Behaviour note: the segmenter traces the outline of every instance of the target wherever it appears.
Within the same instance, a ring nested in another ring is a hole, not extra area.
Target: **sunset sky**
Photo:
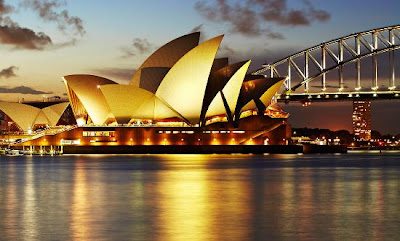
[[[400,2],[396,0],[373,1],[369,0],[336,1],[316,0],[211,0],[207,1],[165,0],[128,1],[124,0],[0,0],[0,82],[0,99],[4,101],[33,100],[40,100],[43,95],[64,97],[65,89],[61,77],[68,74],[87,73],[104,76],[121,83],[128,83],[136,68],[156,49],[170,40],[193,31],[199,30],[204,34],[202,40],[221,34],[225,36],[219,55],[231,57],[231,62],[252,59],[253,63],[250,69],[257,69],[262,63],[274,61],[300,50],[322,42],[352,33],[385,26],[400,24]],[[350,115],[346,113],[352,110],[350,103],[326,104],[318,104],[306,109],[292,105],[284,107],[292,113],[291,122],[295,127],[322,127],[336,129],[351,128]],[[383,113],[381,120],[373,119],[373,127],[384,132],[400,132],[400,127],[390,127],[393,121],[400,122],[400,103],[389,103],[375,105],[383,108],[373,107],[373,114],[385,108],[391,112],[386,120]],[[336,111],[343,114],[334,121],[332,115]],[[316,118],[305,118],[311,114],[315,114]]]

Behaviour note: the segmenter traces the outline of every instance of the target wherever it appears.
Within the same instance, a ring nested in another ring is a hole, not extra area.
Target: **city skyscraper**
[[[356,100],[358,101],[353,101],[353,113],[352,117],[353,123],[353,132],[355,136],[355,140],[358,141],[369,141],[371,138],[371,101],[369,100]]]

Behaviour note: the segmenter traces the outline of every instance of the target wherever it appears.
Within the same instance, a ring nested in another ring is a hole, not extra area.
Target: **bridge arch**
[[[309,83],[321,77],[321,94],[327,91],[327,82],[326,75],[334,70],[338,70],[338,88],[336,92],[340,94],[344,92],[345,86],[343,74],[343,67],[355,62],[356,76],[356,81],[354,90],[350,93],[357,93],[362,89],[361,84],[361,60],[372,56],[373,67],[372,68],[373,76],[371,84],[370,92],[377,92],[379,88],[378,81],[378,55],[385,53],[389,53],[389,84],[385,92],[397,93],[395,77],[395,50],[400,49],[400,25],[395,25],[352,34],[323,43],[301,51],[270,64],[265,64],[259,69],[252,74],[274,77],[281,77],[286,76],[285,88],[284,95],[289,95],[303,85],[306,95],[309,91]],[[300,81],[294,83],[293,73],[297,74]],[[311,71],[311,63],[315,72]],[[279,68],[285,71],[278,71]]]

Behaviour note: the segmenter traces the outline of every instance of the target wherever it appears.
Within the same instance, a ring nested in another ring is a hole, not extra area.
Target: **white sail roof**
[[[124,85],[113,84],[109,85],[104,85],[100,87],[101,90],[107,102],[111,109],[111,111],[119,124],[125,124],[130,122],[132,114],[145,102],[154,97],[154,94],[146,90],[138,88],[132,85]]]
[[[222,95],[223,95],[227,103],[231,113],[234,114],[235,109],[240,92],[245,76],[250,65],[252,61],[248,61],[239,68],[229,80],[226,84],[222,90],[222,94],[219,92],[214,98],[208,108],[206,116],[207,117],[226,113],[225,105],[224,104]]]
[[[15,123],[17,125],[23,130],[26,131],[32,127],[33,126],[38,115],[41,111],[39,108],[33,107],[25,104],[6,102],[0,102],[0,110],[3,112],[12,119]]]
[[[224,35],[221,35],[205,42],[194,48],[181,58],[170,70],[161,83],[156,93],[156,96],[169,105],[188,121],[193,124],[197,124],[200,119],[201,110],[206,87],[211,68],[216,54]]]
[[[108,79],[92,75],[70,75],[64,77],[67,87],[72,90],[79,100],[77,103],[81,103],[84,107],[89,115],[94,124],[101,125],[105,123],[109,118],[113,118],[110,108],[107,103],[105,99],[103,94],[100,89],[100,86],[108,84],[116,84],[115,82]],[[71,102],[72,106],[75,102]],[[71,100],[71,94],[69,94],[70,98]]]
[[[141,77],[143,68],[152,67],[165,67],[170,68],[183,56],[192,49],[198,45],[200,36],[200,32],[195,32],[180,37],[169,42],[158,49],[149,57],[142,64],[135,73],[131,80],[130,85],[137,87],[139,87],[144,84],[147,80]]]

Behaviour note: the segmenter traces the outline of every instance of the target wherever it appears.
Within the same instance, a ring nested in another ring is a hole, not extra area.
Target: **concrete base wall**
[[[64,146],[64,154],[214,154],[212,153],[220,154],[241,153],[245,154],[250,153],[256,154],[269,153],[294,154],[299,153],[303,153],[303,146],[287,145],[183,145],[165,146],[161,145],[153,146],[148,146],[142,145],[140,146]]]

